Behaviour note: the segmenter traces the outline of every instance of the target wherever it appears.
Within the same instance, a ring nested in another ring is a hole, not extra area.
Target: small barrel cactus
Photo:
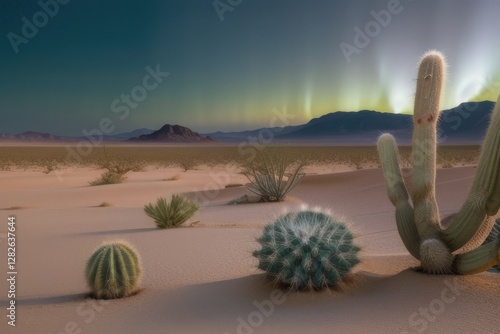
[[[93,297],[100,299],[111,299],[129,296],[137,291],[141,272],[139,258],[136,252],[132,246],[123,242],[112,242],[105,243],[96,250],[88,261],[86,269],[86,276],[87,282],[93,293]]]
[[[354,236],[345,223],[333,217],[321,212],[311,211],[302,211],[295,213],[289,213],[280,217],[274,222],[266,226],[261,237],[257,239],[261,246],[261,250],[257,250],[252,253],[259,261],[258,268],[265,271],[267,275],[278,283],[297,290],[312,289],[320,289],[334,285],[339,282],[350,272],[353,267],[359,263],[358,252],[360,248],[353,243]]]

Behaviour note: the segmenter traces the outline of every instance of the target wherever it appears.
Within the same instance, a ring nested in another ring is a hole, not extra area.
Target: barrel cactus
[[[384,134],[379,138],[378,148],[389,199],[396,208],[396,224],[402,240],[411,255],[420,260],[422,271],[435,274],[471,274],[487,270],[491,267],[500,263],[499,238],[494,238],[483,244],[495,224],[494,218],[500,207],[500,97],[496,104],[484,142],[474,181],[467,200],[457,213],[441,220],[435,194],[437,129],[440,97],[445,75],[445,61],[442,54],[432,50],[423,57],[419,67],[414,107],[412,148],[413,170],[411,177],[411,194],[407,191],[398,162],[398,151],[396,143],[392,135]],[[410,196],[413,207],[409,202]]]
[[[126,297],[137,292],[141,271],[139,258],[136,252],[132,246],[123,242],[109,242],[102,245],[95,251],[88,261],[86,269],[86,276],[87,282],[92,291],[93,297],[100,299],[112,299]]]
[[[321,212],[311,211],[302,211],[295,213],[289,213],[281,216],[275,221],[265,227],[262,236],[256,240],[261,244],[261,249],[253,252],[253,256],[259,260],[258,267],[277,283],[297,290],[312,289],[319,289],[336,285],[350,272],[353,267],[359,263],[358,252],[360,248],[354,244],[354,235],[343,221]]]

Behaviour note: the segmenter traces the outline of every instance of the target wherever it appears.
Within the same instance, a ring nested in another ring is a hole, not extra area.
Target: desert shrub
[[[13,165],[9,162],[0,161],[0,171],[10,171],[11,169],[11,165]]]
[[[444,168],[448,169],[449,168],[453,168],[454,166],[452,162],[451,161],[447,161],[443,163],[441,167]]]
[[[103,160],[99,163],[99,167],[103,169],[107,169],[110,173],[119,174],[123,175],[130,171],[139,172],[144,170],[146,166],[146,161],[139,161],[130,159],[112,160],[110,159],[106,149],[105,145],[103,145]]]
[[[360,248],[353,243],[354,235],[343,221],[321,212],[311,211],[302,211],[297,213],[289,213],[281,216],[274,222],[266,226],[261,237],[257,239],[261,246],[260,250],[253,251],[253,255],[259,260],[258,268],[264,271],[274,282],[297,290],[312,289],[320,289],[338,284],[350,272],[353,267],[359,263],[358,253]]]
[[[56,163],[47,163],[45,167],[45,170],[42,171],[43,173],[48,174],[57,169],[58,167]]]
[[[124,175],[130,171],[143,171],[146,165],[144,161],[131,161],[133,160],[114,161],[110,160],[106,150],[106,146],[103,146],[103,153],[104,157],[103,161],[99,165],[99,167],[107,170],[97,179],[88,183],[93,186],[122,183],[126,178]]]
[[[86,279],[89,286],[91,288],[93,297],[99,299],[109,299],[120,298],[132,295],[137,291],[141,273],[139,258],[136,252],[132,246],[123,242],[112,242],[110,243],[105,243],[96,250],[88,261],[86,268]]]
[[[184,172],[186,172],[189,170],[194,170],[198,165],[198,163],[193,159],[185,159],[179,162],[179,166],[183,169]]]
[[[250,197],[246,194],[238,198],[232,200],[228,202],[228,205],[241,204],[245,204],[250,203]]]
[[[293,157],[284,150],[276,147],[266,147],[256,151],[255,158],[243,165],[244,169],[243,173],[249,180],[251,184],[246,188],[250,191],[260,196],[263,201],[276,202],[282,201],[289,192],[301,181],[305,174],[302,171],[304,164],[295,160]]]
[[[173,195],[169,203],[165,198],[159,198],[156,204],[154,205],[150,203],[144,207],[144,211],[149,217],[153,218],[158,228],[164,229],[167,228],[176,227],[182,224],[195,214],[199,207],[198,203],[197,203],[179,195]]]
[[[108,161],[99,165],[100,168],[106,169],[110,172],[117,174],[121,174],[123,175],[130,171],[136,172],[140,172],[144,171],[146,164],[141,161],[136,161],[123,160],[119,161]]]
[[[113,184],[118,184],[123,182],[126,178],[123,174],[119,174],[108,171],[105,171],[100,177],[93,181],[89,182],[90,186],[95,186]]]

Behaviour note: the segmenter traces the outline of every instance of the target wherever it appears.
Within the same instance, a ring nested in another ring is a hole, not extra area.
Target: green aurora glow
[[[284,109],[295,116],[292,124],[299,124],[329,112],[369,109],[387,112],[412,112],[416,65],[421,55],[429,49],[439,49],[447,56],[449,73],[442,108],[452,107],[469,100],[495,100],[500,91],[500,46],[496,35],[500,2],[493,0],[441,0],[399,1],[400,12],[391,16],[390,22],[348,61],[339,46],[343,42],[354,45],[355,27],[362,28],[374,18],[370,11],[386,10],[391,0],[362,1],[296,0],[244,0],[225,14],[222,22],[211,1],[194,0],[150,1],[112,0],[104,2],[92,0],[83,2],[73,1],[59,7],[59,11],[28,43],[19,45],[19,52],[15,53],[7,36],[10,31],[20,35],[23,15],[30,19],[40,8],[36,1],[9,1],[1,5],[3,38],[1,58],[2,119],[0,132],[16,133],[29,130],[79,136],[82,130],[96,127],[104,116],[113,119],[117,133],[143,127],[155,129],[166,123],[185,125],[199,132],[240,130],[269,126],[273,108]],[[122,120],[111,109],[112,102],[143,82],[147,66],[157,66],[171,74]]]

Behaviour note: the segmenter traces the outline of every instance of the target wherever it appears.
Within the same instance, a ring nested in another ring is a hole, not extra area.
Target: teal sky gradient
[[[101,119],[109,118],[115,126],[115,133],[145,127],[157,129],[166,123],[183,125],[199,132],[241,130],[269,126],[274,109],[283,109],[295,116],[291,124],[299,124],[329,112],[371,109],[387,112],[411,112],[417,62],[422,54],[431,49],[437,49],[446,54],[449,68],[442,108],[449,108],[467,100],[480,99],[495,100],[500,91],[500,44],[497,37],[500,2],[493,0],[400,0],[357,0],[233,0],[232,11],[224,11],[222,22],[211,0],[87,1],[70,1],[59,9],[27,44],[19,44],[17,54],[9,38],[13,33],[22,36],[23,16],[33,23],[33,15],[42,10],[38,1],[9,1],[0,4],[2,41],[0,87],[2,94],[0,132],[17,133],[29,130],[65,135],[81,135],[81,131],[98,127]],[[148,67],[170,73],[154,89],[146,90],[147,96],[124,117],[111,107],[114,101],[134,92],[140,93]],[[371,11],[379,12],[392,7],[398,8],[384,27],[380,24],[368,43],[347,59],[342,51],[341,42],[355,46],[355,27],[364,31],[368,23],[376,21]],[[40,0],[49,4],[57,0]]]

